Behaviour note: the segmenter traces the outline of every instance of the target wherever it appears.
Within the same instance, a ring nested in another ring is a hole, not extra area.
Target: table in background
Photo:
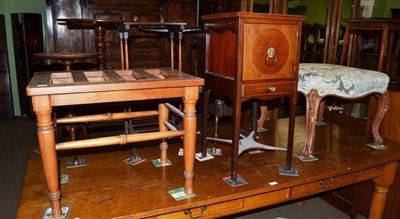
[[[74,61],[74,60],[81,59],[85,59],[97,57],[99,55],[96,53],[37,53],[33,55],[35,56],[35,57],[40,59],[59,60],[63,63],[64,66],[66,71],[71,71],[71,67]]]
[[[129,28],[160,29],[164,29],[171,33],[177,32],[182,33],[186,23],[170,22],[138,22],[119,20],[112,20],[90,19],[72,19],[58,19],[60,25],[66,25],[70,29],[94,29],[96,37],[96,53],[99,53],[98,60],[100,64],[101,69],[106,69],[106,52],[105,35],[107,30],[114,30],[120,32],[121,50],[121,69],[129,69],[129,52],[127,46],[128,32]],[[179,48],[181,43],[181,39],[179,42]],[[177,68],[181,71],[181,67]],[[169,37],[173,38],[173,35]],[[173,43],[171,39],[171,44]],[[173,54],[171,51],[171,55]]]
[[[391,69],[391,57],[393,53],[397,55],[399,49],[400,43],[400,39],[398,40],[397,45],[395,51],[393,51],[394,45],[395,35],[400,33],[400,20],[388,19],[350,19],[346,20],[347,24],[343,41],[343,47],[340,62],[341,65],[344,65],[347,56],[347,65],[349,66],[353,65],[354,59],[354,44],[349,36],[354,35],[356,40],[361,33],[370,32],[380,32],[380,37],[379,50],[375,48],[378,52],[378,65],[376,70],[389,74]],[[386,67],[384,67],[384,63],[385,55],[387,55]]]

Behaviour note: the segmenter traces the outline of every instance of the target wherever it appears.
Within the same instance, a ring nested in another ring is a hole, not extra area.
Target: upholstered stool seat
[[[383,141],[379,133],[379,126],[389,105],[389,99],[386,91],[389,83],[389,78],[386,74],[376,71],[362,69],[350,67],[331,64],[311,63],[302,63],[299,70],[298,91],[306,96],[307,111],[306,116],[306,140],[303,152],[306,156],[312,154],[312,150],[315,133],[315,127],[317,120],[317,116],[322,98],[328,96],[334,96],[347,99],[354,99],[364,97],[373,94],[378,98],[378,109],[372,125],[372,132],[375,145],[382,145]]]

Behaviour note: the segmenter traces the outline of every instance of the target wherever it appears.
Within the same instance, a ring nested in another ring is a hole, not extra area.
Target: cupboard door
[[[243,80],[277,79],[295,79],[295,73],[292,65],[296,62],[297,55],[296,52],[290,51],[297,47],[298,41],[297,43],[298,28],[297,24],[290,25],[250,23],[244,23],[244,39]]]

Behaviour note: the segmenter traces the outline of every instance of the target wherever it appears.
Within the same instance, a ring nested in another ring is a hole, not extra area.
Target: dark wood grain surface
[[[328,191],[347,184],[351,184],[363,179],[363,171],[369,169],[375,174],[383,165],[400,159],[400,149],[398,144],[387,142],[388,150],[377,151],[365,146],[373,140],[364,136],[363,130],[351,129],[331,123],[317,128],[315,154],[320,160],[312,162],[302,162],[294,157],[293,165],[299,169],[301,175],[297,177],[278,175],[278,166],[285,164],[285,152],[269,151],[259,154],[252,154],[244,153],[239,159],[240,175],[247,179],[249,184],[237,187],[231,187],[221,179],[230,175],[230,146],[220,145],[224,156],[217,156],[212,160],[201,162],[196,161],[195,166],[196,175],[194,182],[196,196],[187,200],[176,201],[168,194],[168,190],[183,186],[182,175],[183,158],[177,155],[178,151],[182,144],[179,140],[169,146],[168,152],[169,159],[173,162],[172,166],[157,168],[149,161],[158,158],[159,154],[158,142],[141,143],[134,145],[138,148],[140,156],[147,159],[144,163],[134,166],[126,164],[121,160],[131,155],[131,151],[126,148],[121,150],[121,146],[109,147],[107,151],[101,151],[91,148],[95,151],[83,151],[88,165],[82,168],[67,169],[64,165],[69,156],[60,156],[61,172],[69,174],[71,182],[61,186],[63,205],[72,206],[70,218],[111,218],[115,217],[128,218],[139,218],[180,211],[190,208],[231,201],[230,209],[225,206],[221,211],[221,215],[239,212],[238,207],[232,205],[233,201],[243,197],[261,197],[272,192],[274,196],[268,196],[271,204],[285,200],[289,200],[308,193],[312,194],[312,189],[304,190],[302,186],[314,181],[318,183],[313,187],[319,187],[319,180],[337,177],[338,181],[336,185],[319,190],[318,192]],[[42,216],[45,208],[49,206],[46,186],[41,165],[40,155],[32,151],[29,157],[18,214],[18,218],[37,218]],[[278,119],[274,124],[268,123],[268,131],[260,134],[260,141],[267,144],[282,146],[287,143],[287,119]],[[301,152],[304,143],[305,121],[303,117],[297,117],[296,122],[296,129],[294,141],[294,153]],[[231,129],[229,121],[221,124],[221,137],[228,137]],[[296,192],[288,196],[281,190],[290,187],[297,187]],[[358,173],[346,181],[340,181],[340,176]],[[276,186],[270,186],[268,182],[277,182]],[[248,129],[250,124],[244,123],[243,128]],[[260,206],[255,202],[252,198],[254,207]],[[196,152],[200,152],[200,142]],[[210,127],[209,134],[214,131]],[[189,217],[182,213],[178,215]],[[241,202],[237,203],[242,206]]]

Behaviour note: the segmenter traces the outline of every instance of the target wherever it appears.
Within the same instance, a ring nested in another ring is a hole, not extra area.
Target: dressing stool
[[[307,157],[311,155],[315,137],[315,128],[320,105],[322,99],[327,96],[333,96],[346,99],[358,99],[372,94],[376,96],[378,101],[377,113],[373,119],[372,128],[372,133],[374,141],[373,146],[378,147],[383,147],[383,140],[379,132],[379,126],[389,106],[389,100],[387,90],[389,79],[388,75],[377,71],[368,70],[332,64],[312,63],[301,63],[299,68],[298,91],[306,96],[306,134],[305,145],[303,149],[303,154]]]

